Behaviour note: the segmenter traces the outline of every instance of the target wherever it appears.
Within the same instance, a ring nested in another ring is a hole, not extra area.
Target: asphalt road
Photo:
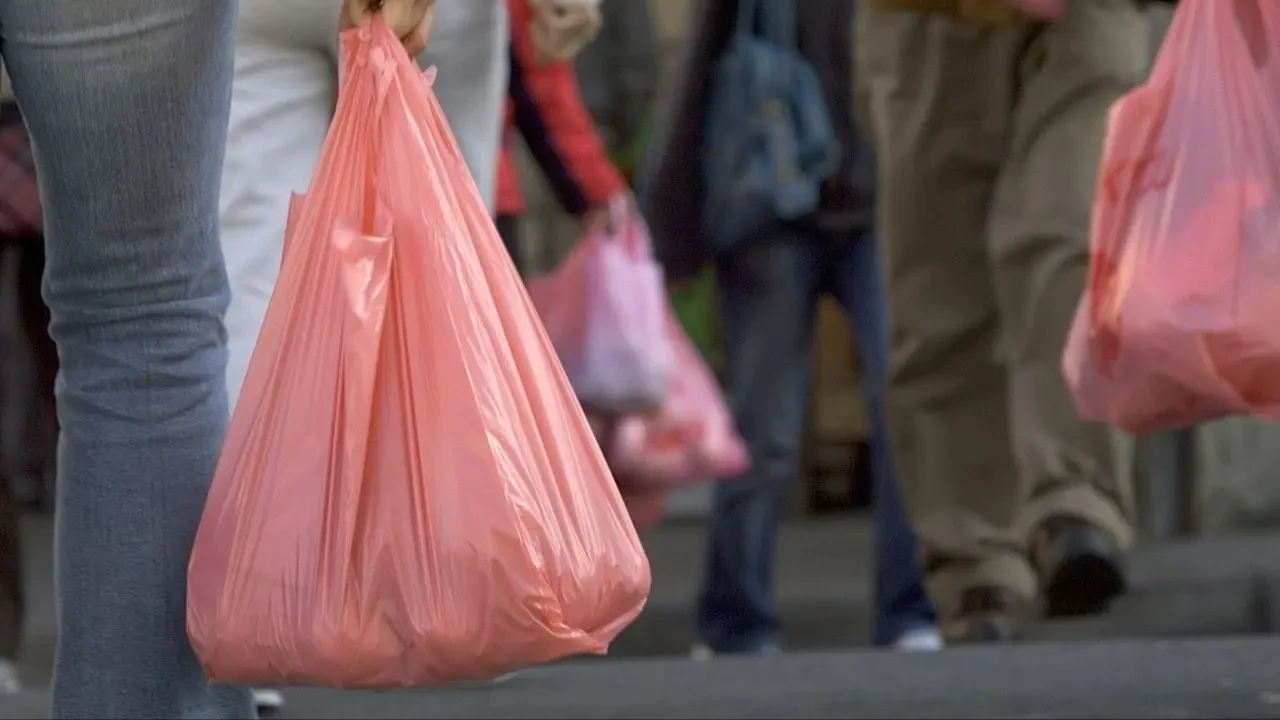
[[[694,663],[686,660],[588,661],[530,670],[501,685],[460,689],[379,693],[346,693],[316,690],[291,690],[284,718],[1083,718],[1280,718],[1280,638],[1056,644],[993,648],[954,649],[930,656],[908,656],[870,651],[787,655],[771,658]],[[16,699],[0,699],[0,719],[36,717],[47,710],[47,698],[31,692]]]

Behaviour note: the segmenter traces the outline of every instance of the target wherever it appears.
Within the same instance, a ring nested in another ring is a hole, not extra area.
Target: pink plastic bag
[[[235,413],[196,539],[188,579],[188,630],[193,645],[211,679],[227,683],[381,688],[484,678],[582,653],[600,653],[642,609],[650,587],[649,567],[619,491],[462,159],[437,102],[393,33],[377,18],[369,26],[343,34],[342,78],[337,109],[309,194],[294,203],[280,275]]]
[[[529,291],[581,403],[587,408],[612,413],[638,412],[655,409],[665,396],[674,360],[665,332],[666,296],[662,270],[652,257],[647,229],[635,212],[615,202],[611,230],[590,235],[581,242],[554,272],[530,282]]]
[[[1280,4],[1272,0],[1181,0],[1149,82],[1118,101],[1111,112],[1092,224],[1090,276],[1064,355],[1064,370],[1081,415],[1135,432],[1154,432],[1241,412],[1280,420],[1280,227]]]
[[[648,486],[628,482],[620,477],[619,483],[623,499],[637,533],[643,534],[660,524],[665,514],[666,506],[671,494],[670,488],[658,486]]]
[[[633,482],[615,474],[620,492],[636,531],[641,534],[655,526],[662,520],[671,490],[665,486]],[[618,418],[588,411],[587,415],[590,426],[598,442],[603,446],[611,444],[617,426]]]
[[[667,335],[676,357],[676,369],[673,375],[670,391],[659,410],[650,414],[625,416],[619,420],[606,453],[620,483],[644,486],[670,486],[719,480],[738,475],[749,469],[750,459],[715,378],[675,318],[668,316]]]

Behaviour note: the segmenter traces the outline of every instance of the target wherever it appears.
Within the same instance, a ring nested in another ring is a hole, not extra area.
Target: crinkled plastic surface
[[[667,300],[662,270],[653,258],[647,229],[634,211],[614,204],[612,229],[586,236],[554,271],[529,283],[529,292],[581,403],[591,409],[611,413],[646,411],[656,408],[666,395],[675,359],[666,334]]]
[[[675,353],[676,365],[669,391],[660,408],[655,413],[626,415],[618,421],[611,444],[606,447],[608,457],[624,489],[633,486],[672,486],[725,479],[746,472],[750,466],[750,458],[714,376],[674,316],[669,315],[666,324],[668,340]]]
[[[1165,430],[1231,414],[1250,413],[1266,419],[1280,419],[1280,131],[1280,4],[1271,0],[1181,0],[1149,82],[1122,98],[1111,110],[1099,186],[1093,213],[1089,281],[1065,350],[1064,370],[1082,416],[1138,433]]]
[[[188,630],[195,649],[212,680],[232,683],[380,688],[484,678],[577,654],[598,653],[641,611],[650,587],[649,567],[628,513],[576,399],[490,219],[432,93],[389,29],[379,20],[343,35],[343,74],[337,110],[310,192],[295,202],[280,275],[196,539],[188,583]]]

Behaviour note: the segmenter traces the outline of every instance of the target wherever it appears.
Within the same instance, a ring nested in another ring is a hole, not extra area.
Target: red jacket
[[[530,0],[507,0],[511,31],[510,52],[510,80],[497,178],[497,212],[501,215],[521,215],[526,209],[512,152],[512,145],[518,132],[541,169],[551,189],[566,212],[578,216],[628,190],[626,183],[610,159],[589,112],[581,99],[572,62],[540,62],[529,28],[533,12]]]

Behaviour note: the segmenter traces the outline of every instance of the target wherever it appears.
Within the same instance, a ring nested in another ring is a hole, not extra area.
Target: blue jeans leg
[[[44,288],[61,361],[57,400],[63,433],[59,447],[56,543],[57,614],[60,627],[53,692],[55,718],[250,718],[255,714],[247,691],[206,683],[185,632],[186,571],[191,546],[218,456],[227,421],[225,312],[229,296],[218,236],[218,195],[228,115],[236,10],[235,0],[0,0],[1,48],[33,139],[46,210],[47,265]]]
[[[903,504],[887,444],[884,404],[887,340],[885,309],[876,239],[867,234],[833,248],[832,290],[845,309],[861,353],[863,393],[866,399],[874,486],[873,491],[876,538],[874,592],[875,603],[872,633],[874,645],[890,645],[906,631],[935,624],[934,611],[925,591],[918,562],[915,534]]]
[[[780,515],[794,471],[804,420],[809,382],[816,257],[799,239],[784,238],[772,243],[756,245],[720,260],[717,273],[727,368],[728,399],[738,426],[752,456],[753,466],[745,475],[717,485],[709,524],[706,569],[698,606],[698,628],[702,641],[717,652],[754,652],[780,643],[781,624],[773,602],[773,572],[775,544]]]

